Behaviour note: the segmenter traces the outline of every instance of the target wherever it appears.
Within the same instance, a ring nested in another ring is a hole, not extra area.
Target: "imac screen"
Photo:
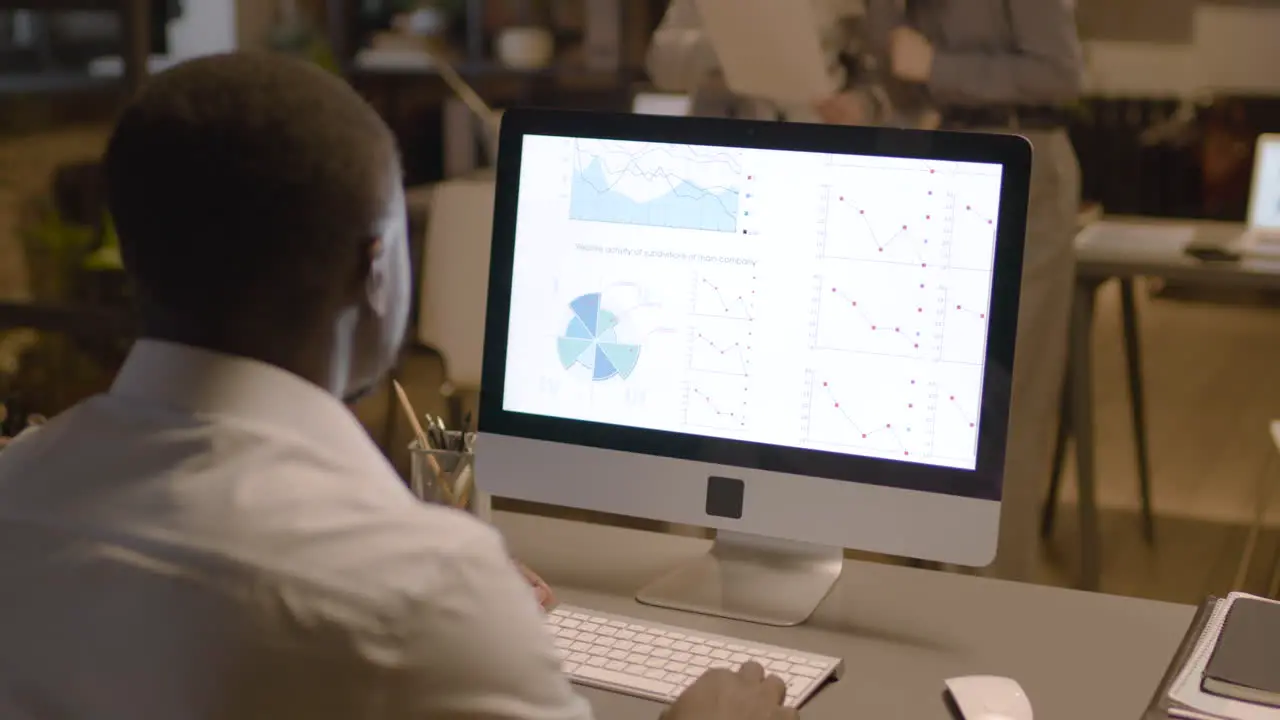
[[[1256,184],[1252,196],[1249,223],[1251,227],[1271,230],[1280,229],[1280,137],[1260,144],[1255,162],[1257,166],[1254,180]]]
[[[973,470],[976,466],[983,377],[1002,173],[1001,165],[530,135],[523,139],[503,407],[506,411]]]

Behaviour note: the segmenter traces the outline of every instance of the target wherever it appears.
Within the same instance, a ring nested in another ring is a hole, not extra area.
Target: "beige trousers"
[[[1075,272],[1074,239],[1077,233],[1080,198],[1080,172],[1076,156],[1065,131],[1024,131],[1034,148],[1010,417],[1002,502],[1000,536],[996,561],[985,574],[1010,580],[1031,581],[1039,549],[1038,510],[1050,477],[1061,387],[1066,369],[1068,330]]]

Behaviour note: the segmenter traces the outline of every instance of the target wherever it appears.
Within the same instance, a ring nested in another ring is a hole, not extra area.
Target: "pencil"
[[[404,389],[398,381],[393,380],[393,385],[402,410],[409,420],[417,438],[419,450],[424,456],[436,478],[439,489],[447,502],[454,504],[453,493],[445,481],[445,476],[435,458],[428,453],[432,448],[425,431],[420,423]]]

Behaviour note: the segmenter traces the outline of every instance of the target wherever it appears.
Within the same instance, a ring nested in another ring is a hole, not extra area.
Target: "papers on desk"
[[[1225,598],[1217,601],[1193,649],[1168,689],[1168,698],[1173,703],[1167,710],[1169,717],[1243,720],[1280,720],[1280,708],[1246,702],[1206,692],[1202,686],[1206,668],[1214,652],[1229,611],[1236,600],[1244,598],[1273,602],[1243,593],[1231,593]]]
[[[1166,257],[1180,255],[1185,247],[1194,239],[1196,230],[1192,227],[1168,224],[1154,224],[1148,225],[1101,221],[1087,226],[1076,237],[1076,249],[1083,252],[1093,251],[1147,257]]]
[[[696,0],[701,21],[720,64],[727,86],[737,94],[769,101],[779,104],[808,107],[837,93],[840,88],[828,69],[819,33],[819,25],[811,2],[782,2],[778,0]]]

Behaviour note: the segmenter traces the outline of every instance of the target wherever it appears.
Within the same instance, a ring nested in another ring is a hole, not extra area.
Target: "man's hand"
[[[895,77],[906,82],[926,83],[931,77],[935,53],[933,46],[921,33],[909,27],[900,26],[891,31],[889,38],[889,51],[891,71]]]
[[[783,681],[774,675],[766,677],[763,667],[753,662],[747,662],[736,673],[725,669],[706,670],[676,701],[663,715],[663,720],[797,720],[799,716],[796,710],[781,707],[786,691]]]
[[[538,602],[544,611],[549,610],[554,606],[556,602],[554,594],[550,587],[535,573],[522,563],[516,561],[516,565],[521,573],[529,583],[533,589]]]
[[[869,119],[869,113],[864,99],[850,92],[842,92],[816,104],[815,109],[823,123],[838,125],[858,125],[867,123]]]

